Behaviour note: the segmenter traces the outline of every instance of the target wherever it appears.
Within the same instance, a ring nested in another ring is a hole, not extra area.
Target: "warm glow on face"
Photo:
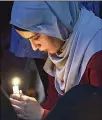
[[[20,83],[20,78],[16,77],[15,76],[12,80],[12,84],[15,85],[19,85]]]

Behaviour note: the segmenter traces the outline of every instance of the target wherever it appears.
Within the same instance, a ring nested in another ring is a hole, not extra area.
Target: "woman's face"
[[[16,30],[21,36],[29,40],[34,51],[35,50],[40,49],[38,50],[43,51],[50,53],[51,54],[57,53],[60,49],[64,43],[65,42],[57,38],[45,35],[46,34],[40,34],[35,32],[23,31]]]

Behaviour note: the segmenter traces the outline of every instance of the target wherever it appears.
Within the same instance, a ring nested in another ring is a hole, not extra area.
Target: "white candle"
[[[19,86],[18,85],[14,85],[13,88],[13,94],[19,94]]]
[[[12,80],[13,84],[13,93],[15,94],[19,94],[20,92],[19,87],[20,79],[17,77],[13,78],[13,82]]]

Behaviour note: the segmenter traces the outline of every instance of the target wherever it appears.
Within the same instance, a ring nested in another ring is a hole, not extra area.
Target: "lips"
[[[39,49],[39,51],[41,51],[45,52],[46,50],[43,49]]]

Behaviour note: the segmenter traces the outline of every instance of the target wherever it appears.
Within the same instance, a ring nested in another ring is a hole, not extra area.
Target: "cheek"
[[[53,43],[49,41],[45,42],[44,44],[44,42],[42,43],[44,47],[50,49],[54,49],[55,47]]]
[[[49,43],[47,39],[45,38],[46,39],[42,38],[44,39],[40,39],[40,43],[42,47],[48,47],[49,45]]]
[[[55,44],[54,43],[54,39],[50,37],[45,37],[45,36],[41,38],[40,41],[42,48],[46,49],[53,52],[57,51],[57,48]]]
[[[49,52],[49,53],[53,54],[57,52],[58,50],[58,49],[52,42],[48,48]]]

